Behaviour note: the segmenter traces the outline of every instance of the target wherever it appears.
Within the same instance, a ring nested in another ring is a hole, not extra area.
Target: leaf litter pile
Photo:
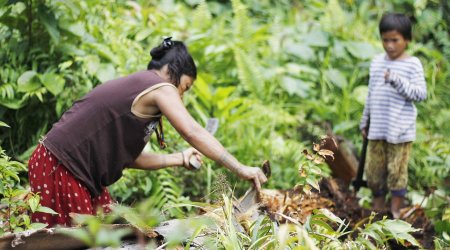
[[[249,189],[245,195],[233,203],[235,220],[241,224],[243,231],[246,227],[245,224],[249,225],[249,220],[254,222],[258,215],[267,214],[272,221],[276,221],[278,224],[297,222],[305,224],[308,218],[314,211],[321,210],[328,210],[348,224],[348,229],[352,229],[364,226],[373,212],[360,206],[358,198],[354,190],[350,188],[349,181],[342,178],[324,178],[313,188],[305,188],[311,185],[298,186],[288,190],[284,190],[262,189],[258,195],[254,189]],[[424,210],[418,205],[404,207],[401,211],[401,219],[410,224],[419,231],[412,233],[415,239],[426,249],[432,248],[434,232],[431,221],[426,218]],[[314,144],[313,149],[316,153],[311,153],[304,149],[303,153],[307,159],[316,164],[326,161],[329,165],[335,158],[335,154],[338,148],[336,141],[330,137],[322,139],[319,144]],[[386,206],[385,211],[376,213],[372,221],[373,222],[386,218],[391,219],[393,218]],[[270,166],[268,162],[263,163],[263,169],[266,175],[270,176]],[[393,241],[389,243],[393,249],[407,249]],[[300,167],[299,172],[300,177],[305,177],[305,170]],[[338,154],[336,158],[342,161],[342,157]],[[211,210],[204,215],[211,216]],[[220,217],[215,219],[225,219]]]
[[[258,194],[254,188],[250,188],[242,197],[231,202],[226,200],[202,209],[201,214],[197,217],[213,219],[216,224],[210,232],[217,231],[217,227],[226,228],[230,218],[237,231],[243,233],[248,232],[251,225],[256,222],[261,215],[267,215],[270,220],[278,224],[291,223],[304,225],[312,214],[317,211],[325,212],[330,211],[341,220],[347,225],[347,230],[353,230],[358,227],[362,227],[369,222],[369,217],[373,216],[370,222],[374,223],[384,218],[393,219],[386,207],[385,212],[380,212],[372,215],[371,211],[360,206],[354,190],[350,188],[349,182],[340,178],[324,178],[318,184],[308,180],[303,183],[308,185],[300,185],[288,190],[263,189]],[[424,210],[418,206],[408,206],[401,211],[402,219],[418,230],[412,233],[413,237],[426,249],[432,248],[434,231],[431,222],[425,217]],[[342,155],[335,155],[337,144],[334,139],[325,138],[318,144],[314,144],[312,152],[302,151],[306,158],[314,165],[324,162],[329,163],[336,159],[342,160]],[[165,239],[174,231],[179,231],[183,224],[187,224],[187,220],[172,220],[164,223],[154,230]],[[263,163],[262,168],[266,176],[270,177],[270,165],[267,161]],[[402,246],[392,240],[388,242],[392,249],[408,249]],[[220,190],[226,190],[226,180],[218,180],[216,184]],[[300,179],[307,180],[306,168],[300,167],[299,171]],[[205,243],[201,236],[193,239],[192,244],[201,246]],[[185,231],[188,238],[192,232]],[[230,213],[226,213],[227,209]]]

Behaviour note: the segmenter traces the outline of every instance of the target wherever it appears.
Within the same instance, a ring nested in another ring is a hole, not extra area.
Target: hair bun
[[[173,46],[173,44],[172,37],[166,37],[168,38],[164,38],[163,41],[159,47],[153,48],[150,52],[151,57],[152,55],[152,59],[158,60],[162,58],[166,54],[167,50],[170,50]]]
[[[153,48],[150,52],[150,54],[152,58],[152,59],[157,60],[159,60],[166,54],[166,50],[161,46],[160,46]]]

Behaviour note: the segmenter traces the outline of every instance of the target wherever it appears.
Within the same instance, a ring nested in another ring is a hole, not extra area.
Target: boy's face
[[[402,34],[397,31],[393,30],[394,31],[388,31],[381,34],[382,41],[384,49],[389,57],[390,59],[394,60],[399,58],[403,55],[406,48],[410,40],[406,40],[402,35]]]

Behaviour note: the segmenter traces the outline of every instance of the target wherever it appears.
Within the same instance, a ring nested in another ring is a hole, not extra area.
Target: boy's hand
[[[390,69],[387,69],[385,72],[384,76],[385,80],[385,83],[389,83],[390,71]]]
[[[361,130],[362,137],[365,139],[367,138],[367,128],[365,128]]]

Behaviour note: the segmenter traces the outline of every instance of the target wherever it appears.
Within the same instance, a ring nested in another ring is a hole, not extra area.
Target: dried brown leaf
[[[316,164],[320,164],[324,162],[324,158],[318,157],[316,157],[313,162]]]
[[[324,149],[322,149],[318,151],[318,154],[324,157],[325,159],[328,156],[332,158],[333,161],[334,159],[334,152],[330,150]]]

